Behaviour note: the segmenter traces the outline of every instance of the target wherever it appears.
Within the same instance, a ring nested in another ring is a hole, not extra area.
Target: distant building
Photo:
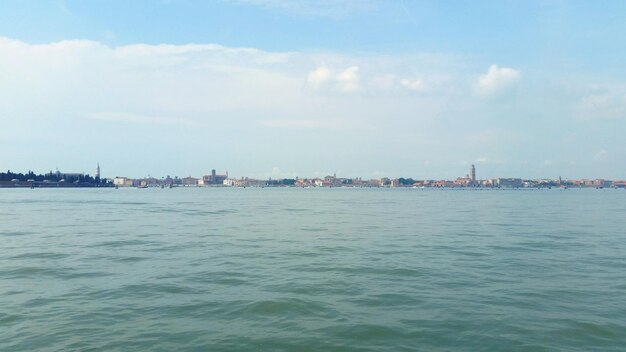
[[[596,179],[594,182],[594,186],[598,188],[607,188],[612,186],[613,184],[612,182],[607,180],[601,179]]]
[[[471,166],[471,174],[470,172],[471,184],[472,186],[476,186],[477,185],[476,178],[476,171],[475,166],[473,163]]]
[[[381,185],[381,183],[379,179],[371,179],[365,182],[366,186],[371,187],[380,187]]]
[[[100,170],[101,172],[100,167],[98,162],[97,165],[95,174],[95,178],[98,178],[99,180],[100,176]]]
[[[228,178],[228,173],[227,171],[225,175],[220,175],[216,174],[216,170],[214,168],[211,173],[211,175],[207,175],[203,176],[202,180],[203,181],[198,184],[205,185],[223,185],[225,180]]]
[[[612,182],[613,187],[620,188],[626,188],[626,180],[617,180]]]
[[[472,181],[468,174],[468,177],[460,177],[453,181],[454,186],[460,187],[464,187],[469,186],[472,184]]]
[[[182,178],[182,185],[185,186],[197,186],[198,184],[198,179],[190,176],[188,177],[186,177]]]
[[[524,185],[522,179],[518,178],[498,178],[497,181],[497,186],[499,187],[516,188],[520,188]]]
[[[124,187],[129,187],[133,186],[133,179],[125,177],[116,177],[113,179],[113,183],[115,186]]]
[[[157,178],[148,176],[146,178],[139,180],[139,185],[142,186],[154,187],[158,187],[160,184],[159,180]]]
[[[55,172],[50,171],[50,173],[46,174],[45,175],[46,178],[50,178],[55,177],[60,180],[61,179],[79,179],[83,177],[84,177],[84,173],[66,173],[62,172],[57,169]]]
[[[239,179],[228,178],[223,181],[223,185],[227,186],[236,187],[260,187],[265,186],[267,182],[266,181],[249,178],[243,178]]]

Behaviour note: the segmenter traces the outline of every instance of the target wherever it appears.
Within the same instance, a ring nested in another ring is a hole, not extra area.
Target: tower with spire
[[[476,181],[476,171],[475,166],[473,163],[471,166],[470,174],[472,186],[476,186],[477,182]]]
[[[100,167],[98,162],[97,165],[95,173],[95,178],[98,178],[99,180],[100,176]]]

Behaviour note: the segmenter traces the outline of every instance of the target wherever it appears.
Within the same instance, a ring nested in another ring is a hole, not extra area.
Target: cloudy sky
[[[102,167],[104,176],[200,176],[215,168],[234,176],[311,177],[335,173],[339,176],[449,178],[465,175],[472,163],[476,164],[479,178],[502,177],[626,178],[626,28],[625,1],[441,1],[382,0],[78,1],[38,1],[7,0],[0,2],[0,170],[45,172],[58,167],[61,171],[93,173],[97,161]]]

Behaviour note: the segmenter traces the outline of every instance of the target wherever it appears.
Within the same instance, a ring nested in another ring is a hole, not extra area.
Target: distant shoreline
[[[74,183],[56,182],[34,181],[0,181],[0,188],[112,188],[116,187],[112,184],[92,183],[80,183],[78,184]]]
[[[186,186],[164,187],[159,186],[141,187],[132,186],[120,187],[110,184],[75,184],[59,182],[14,182],[0,181],[0,188],[11,189],[17,188],[22,189],[47,188],[47,189],[64,188],[96,188],[129,189],[168,189],[172,188],[195,189],[243,189],[247,188],[256,189],[263,189],[267,188],[274,189],[376,189],[431,190],[470,191],[503,191],[507,190],[514,191],[553,190],[611,190],[626,189],[623,187],[596,187],[584,186],[562,187],[413,187],[407,186],[401,187],[377,186],[340,186],[326,187],[282,185],[237,187],[217,185],[203,186]]]

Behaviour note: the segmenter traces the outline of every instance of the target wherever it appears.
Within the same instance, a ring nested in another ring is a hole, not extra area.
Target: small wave
[[[220,271],[218,272],[207,272],[195,273],[195,274],[186,276],[186,280],[193,283],[213,284],[231,286],[248,285],[252,283],[249,280],[248,275],[242,273],[236,272]]]
[[[310,232],[321,232],[328,231],[328,228],[320,227],[304,227],[300,228],[301,231]]]
[[[0,236],[23,236],[36,234],[34,232],[16,231],[7,231],[3,232],[0,232]]]
[[[351,301],[357,304],[362,305],[368,307],[390,307],[401,306],[414,307],[418,305],[424,301],[417,298],[412,294],[388,293],[382,293],[380,294],[371,294],[363,297],[352,299]]]
[[[301,318],[314,316],[319,317],[335,316],[339,313],[326,304],[310,300],[305,300],[293,298],[286,298],[284,299],[261,300],[249,303],[232,312],[232,314],[247,316],[273,316],[296,317]]]
[[[117,240],[113,241],[106,241],[97,243],[89,246],[92,247],[111,247],[118,248],[116,247],[135,246],[144,246],[149,245],[160,244],[160,242],[140,240]]]
[[[313,209],[303,208],[283,208],[282,211],[289,212],[308,212],[312,210]]]
[[[178,284],[169,284],[161,283],[157,284],[151,283],[144,283],[140,284],[134,284],[124,285],[119,287],[97,291],[90,294],[91,297],[97,299],[113,299],[133,297],[138,298],[152,298],[175,294],[185,295],[183,294],[196,294],[203,293],[204,291],[191,287]]]
[[[111,275],[110,273],[99,271],[83,271],[76,269],[64,267],[40,267],[31,266],[27,267],[22,267],[11,269],[7,269],[0,271],[0,277],[13,279],[22,278],[30,278],[45,277],[56,278],[66,280],[71,279],[95,277],[102,277]]]
[[[569,324],[570,327],[558,330],[556,334],[564,338],[579,339],[587,339],[591,338],[600,339],[607,339],[611,340],[621,335],[624,330],[624,326],[620,326],[613,324],[602,324],[590,322],[577,321]]]
[[[9,326],[22,319],[23,318],[17,315],[4,313],[0,313],[0,326],[7,325]]]
[[[62,259],[70,256],[69,255],[69,254],[60,253],[44,252],[35,252],[31,253],[27,253],[19,254],[8,258],[11,259]]]

